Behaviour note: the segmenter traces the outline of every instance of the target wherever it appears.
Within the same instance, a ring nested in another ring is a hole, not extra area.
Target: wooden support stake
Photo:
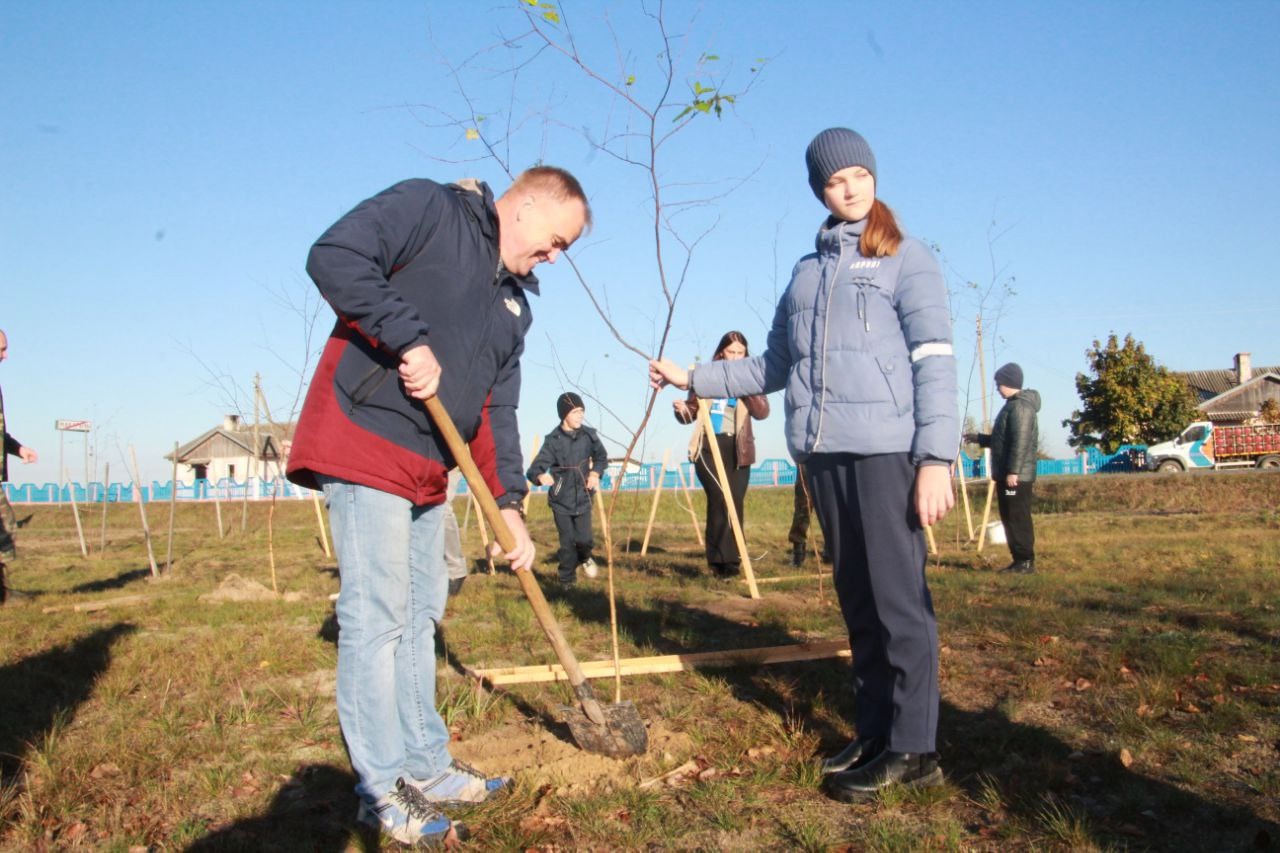
[[[268,545],[269,567],[273,593],[279,596],[276,567],[274,556],[274,516],[279,485],[278,475],[273,481],[272,494],[268,514]]]
[[[988,480],[984,509],[981,523],[979,527],[979,533],[977,545],[977,550],[980,554],[984,547],[992,500],[995,488],[995,480]]]
[[[252,457],[246,455],[246,463],[245,484],[242,497],[242,507],[241,532],[247,531],[247,511],[249,497],[249,493],[252,477]]]
[[[320,494],[318,491],[312,493],[312,498],[318,527],[319,535],[326,558],[331,558],[332,554],[327,535],[324,519],[324,515],[321,508]]]
[[[149,600],[151,596],[138,594],[75,604],[49,606],[42,608],[42,614],[47,614],[64,611],[85,612],[92,612],[102,610],[112,606],[139,603]]]
[[[225,533],[222,514],[220,496],[220,490],[218,486],[211,484],[211,492],[213,496],[215,511],[215,518],[217,525],[219,539],[224,538]]]
[[[495,574],[496,570],[493,558],[490,549],[490,542],[487,530],[479,504],[474,492],[469,492],[472,502],[476,503],[478,528],[482,543],[483,552],[488,565],[488,572],[491,576]]]
[[[101,527],[99,555],[100,560],[104,556],[106,540],[107,513],[109,485],[109,461],[104,466]]]
[[[793,575],[773,577],[763,577],[757,578],[757,583],[762,584],[781,583],[800,580],[818,580],[819,584],[827,576],[822,573],[815,574]]]
[[[688,671],[700,668],[747,665],[756,666],[768,664],[851,657],[848,639],[818,641],[791,645],[622,659],[617,665],[623,675],[640,675]],[[469,676],[486,681],[495,686],[514,684],[541,683],[567,680],[562,667],[557,664],[481,669],[463,667]],[[588,679],[614,676],[615,662],[611,660],[583,661],[580,666]]]
[[[144,503],[142,499],[141,491],[142,487],[134,447],[130,445],[129,450],[132,467],[135,496],[139,509],[146,548],[152,577],[158,577],[159,573],[154,551]]]
[[[535,434],[532,440],[530,462],[532,465],[532,460],[536,458],[540,445],[541,435]],[[523,499],[522,508],[522,513],[527,515],[528,511],[529,503],[532,493],[532,487],[526,493]]]
[[[738,517],[735,502],[731,492],[724,462],[721,456],[709,413],[710,401],[698,399],[698,415],[703,427],[703,447],[710,450],[737,547],[739,551],[744,575],[752,599],[760,598],[744,536]]]
[[[658,475],[658,479],[654,491],[648,520],[640,552],[641,557],[646,555],[657,511],[665,473],[670,457],[670,450],[668,447],[664,452]]]
[[[465,533],[468,527],[472,505],[473,501],[469,499],[465,501],[465,506],[464,519],[460,531],[460,535]]]
[[[171,494],[166,562],[166,575],[172,571],[174,533],[178,484],[177,479],[178,457],[179,443],[175,441],[174,446],[171,485]]]
[[[683,475],[682,465],[678,464],[675,469],[678,481],[681,487],[699,546],[701,548],[705,547],[704,539],[701,527],[693,503],[689,486],[687,485]],[[693,476],[692,471],[690,476]]]
[[[968,541],[972,541],[975,533],[973,523],[969,498],[967,490],[967,480],[965,472],[965,463],[961,460],[957,460],[956,466],[960,481],[962,498],[968,535]]]
[[[82,557],[88,558],[88,551],[80,516],[78,510],[78,506],[75,495],[75,486],[71,479],[68,471],[64,467],[63,476],[68,484],[70,501],[73,512]]]

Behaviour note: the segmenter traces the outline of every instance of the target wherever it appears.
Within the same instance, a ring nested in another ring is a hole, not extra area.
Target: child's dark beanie
[[[863,166],[875,180],[877,174],[875,157],[866,139],[853,130],[838,127],[825,130],[818,134],[808,146],[805,156],[809,182],[816,197],[822,201],[824,187],[832,175],[843,169],[855,166]]]
[[[557,399],[557,414],[562,421],[574,408],[585,408],[582,398],[577,394],[573,392],[563,392]]]
[[[1007,387],[1017,389],[1023,389],[1024,376],[1022,368],[1016,363],[1010,362],[1000,367],[995,373],[994,377],[997,384]]]

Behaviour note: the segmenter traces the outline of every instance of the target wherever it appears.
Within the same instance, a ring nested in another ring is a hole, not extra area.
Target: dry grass
[[[557,784],[523,772],[512,795],[471,811],[475,849],[1237,849],[1280,842],[1280,512],[1280,475],[1233,473],[1171,477],[1132,475],[1047,480],[1037,487],[1038,576],[1009,578],[991,571],[1008,561],[1002,547],[975,554],[957,510],[936,533],[942,553],[929,567],[943,646],[940,744],[948,785],[925,794],[888,793],[873,805],[850,807],[828,801],[818,790],[813,758],[851,736],[847,662],[828,661],[628,678],[623,687],[648,721],[680,736],[676,745]],[[0,772],[0,847],[7,849],[341,849],[371,845],[352,826],[355,804],[332,697],[336,628],[327,594],[337,589],[336,568],[318,548],[311,504],[289,502],[275,512],[276,568],[283,598],[218,603],[198,600],[233,573],[269,586],[265,505],[253,506],[243,533],[238,506],[223,508],[231,533],[218,539],[211,505],[178,507],[173,573],[150,581],[134,506],[110,507],[106,556],[81,559],[69,508],[24,508],[12,583],[32,596],[0,609]],[[623,656],[775,645],[843,635],[828,580],[766,585],[759,603],[705,574],[686,514],[664,499],[649,556],[617,555]],[[448,662],[495,666],[549,662],[549,652],[513,577],[475,575],[449,608]],[[570,699],[565,687],[532,685],[479,694],[452,668],[444,667],[438,696],[461,747],[542,730],[550,706]],[[571,641],[583,660],[608,657],[607,604],[599,585],[584,582],[568,594],[543,583]],[[784,575],[790,490],[755,489],[748,496],[749,538],[760,575]],[[615,523],[617,540],[639,543],[649,503],[625,496]],[[531,522],[542,556],[554,552],[554,532],[544,504],[535,500]],[[635,785],[693,759],[700,770],[671,785]],[[144,598],[93,612],[43,609],[139,595]],[[168,513],[152,513],[162,558]],[[479,555],[473,520],[465,544]],[[97,545],[96,511],[85,525]]]

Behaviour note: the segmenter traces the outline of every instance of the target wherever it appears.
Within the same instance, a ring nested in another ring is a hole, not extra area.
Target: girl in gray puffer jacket
[[[950,314],[945,283],[927,245],[903,235],[891,210],[876,197],[876,162],[866,139],[850,129],[834,128],[821,132],[805,151],[810,187],[831,213],[819,230],[816,252],[799,260],[776,311],[764,356],[705,364],[688,373],[669,360],[650,362],[652,384],[690,388],[700,397],[744,396],[785,389],[786,436],[794,458],[804,463],[825,539],[832,546],[834,580],[853,652],[856,738],[822,765],[829,794],[849,803],[870,799],[888,785],[929,786],[943,779],[935,750],[939,697],[936,623],[925,576],[926,549],[922,526],[937,523],[953,505],[949,466],[956,456],[959,434]]]

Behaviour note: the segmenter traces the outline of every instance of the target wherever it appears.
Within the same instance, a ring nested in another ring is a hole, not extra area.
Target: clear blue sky
[[[674,197],[707,198],[747,179],[736,191],[680,218],[692,237],[715,216],[719,225],[697,247],[667,352],[680,361],[706,356],[723,330],[738,328],[759,345],[794,260],[809,249],[823,211],[805,184],[802,150],[817,130],[841,124],[863,131],[878,154],[880,196],[894,206],[908,230],[942,248],[953,288],[964,409],[976,416],[982,377],[972,379],[975,302],[964,281],[991,281],[990,234],[997,265],[1017,280],[987,354],[987,368],[1016,359],[1045,400],[1040,423],[1050,453],[1068,454],[1061,422],[1077,404],[1073,379],[1093,338],[1132,332],[1161,363],[1177,370],[1228,368],[1234,352],[1251,351],[1255,364],[1280,364],[1280,296],[1274,271],[1280,180],[1280,4],[1272,2],[1164,3],[671,3],[666,16],[685,62],[711,51],[742,81],[756,58],[770,59],[731,114],[698,122],[674,140],[663,168]],[[210,382],[210,368],[248,387],[257,370],[278,417],[288,411],[297,382],[288,365],[301,363],[301,322],[275,294],[301,299],[311,286],[302,268],[309,245],[333,220],[364,198],[405,177],[506,179],[493,162],[456,163],[476,152],[429,107],[466,114],[441,58],[457,63],[521,27],[517,2],[74,3],[49,0],[0,10],[0,325],[10,336],[10,360],[0,366],[10,431],[43,455],[38,465],[10,467],[16,483],[56,480],[59,417],[93,419],[95,459],[123,478],[122,448],[136,444],[145,479],[168,479],[163,453],[219,422],[228,401]],[[659,307],[644,184],[584,140],[621,115],[566,62],[542,55],[522,71],[510,157],[516,170],[542,158],[578,173],[592,198],[597,225],[574,254],[628,336],[648,349]],[[524,442],[552,427],[561,368],[625,420],[635,423],[644,397],[643,360],[613,344],[567,264],[545,267],[528,345],[521,422]],[[611,73],[620,55],[639,95],[651,96],[657,43],[631,2],[564,4],[582,48]],[[479,112],[498,117],[511,104],[509,79],[472,71],[467,79]],[[644,447],[646,459],[684,448],[688,430],[674,425],[666,392]],[[759,436],[763,456],[783,456],[780,395]],[[587,420],[619,439],[625,432],[596,402]],[[82,479],[81,436],[67,438],[67,466]],[[606,9],[623,44],[616,54],[601,21]]]

